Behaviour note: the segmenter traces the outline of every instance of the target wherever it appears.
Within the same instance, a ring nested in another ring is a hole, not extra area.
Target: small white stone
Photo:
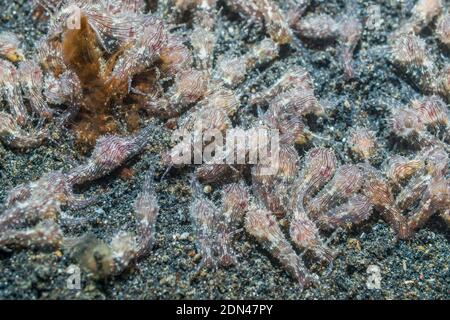
[[[182,233],[179,237],[179,240],[186,240],[188,239],[190,234],[187,232]]]

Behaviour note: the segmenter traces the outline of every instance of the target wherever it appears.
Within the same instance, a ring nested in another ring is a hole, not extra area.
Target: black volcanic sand
[[[161,183],[157,177],[156,188],[161,208],[157,223],[156,244],[151,254],[119,277],[98,281],[83,272],[81,290],[66,289],[67,267],[74,262],[65,248],[55,252],[27,250],[0,253],[0,298],[7,299],[224,299],[238,298],[306,299],[448,299],[450,290],[449,256],[450,252],[448,231],[440,219],[434,217],[412,240],[396,242],[393,231],[376,214],[360,227],[336,235],[329,245],[340,252],[331,269],[316,265],[305,256],[306,263],[320,276],[320,282],[316,287],[301,291],[296,283],[244,232],[236,238],[235,248],[239,256],[239,265],[225,270],[203,271],[192,281],[200,258],[195,253],[195,235],[189,220],[189,206],[191,198],[189,177],[192,167],[181,170],[173,170]],[[357,81],[345,82],[336,44],[320,45],[297,41],[293,49],[284,47],[278,60],[251,73],[240,89],[243,94],[242,105],[236,122],[246,126],[254,120],[256,111],[247,104],[248,93],[255,92],[270,84],[293,65],[304,66],[314,78],[317,96],[331,107],[330,118],[323,120],[309,119],[313,132],[333,138],[336,142],[330,145],[338,152],[341,161],[354,162],[344,145],[346,133],[353,125],[367,121],[383,143],[379,156],[374,162],[377,167],[389,152],[412,155],[414,150],[394,145],[387,139],[386,120],[388,104],[401,105],[420,95],[409,82],[398,75],[386,59],[386,35],[397,27],[412,5],[411,1],[362,1],[358,2],[359,17],[364,17],[369,6],[380,3],[381,20],[374,31],[366,27],[355,54]],[[120,179],[117,172],[77,191],[87,197],[97,195],[100,201],[89,207],[69,214],[88,219],[84,224],[64,228],[65,234],[73,238],[89,232],[108,242],[118,230],[134,230],[132,203],[139,190],[144,172],[154,166],[159,177],[165,170],[155,156],[170,147],[170,135],[159,120],[153,120],[157,125],[150,144],[144,153],[126,165],[137,173],[129,180]],[[18,184],[37,179],[45,172],[60,169],[67,170],[83,161],[84,157],[76,152],[71,131],[54,129],[52,142],[26,153],[15,153],[0,145],[0,202],[4,201],[8,190]],[[33,44],[45,30],[45,23],[34,22],[30,15],[29,0],[0,0],[0,29],[16,32],[24,41],[28,55]],[[225,9],[220,17],[222,31],[217,52],[245,52],[245,43],[253,43],[265,37],[263,27],[249,25]],[[308,12],[324,12],[336,15],[343,11],[344,1],[314,1]],[[369,265],[378,265],[381,270],[381,290],[369,290],[366,285]],[[426,29],[423,35],[432,50],[439,50],[435,40]],[[312,145],[297,148],[302,156]],[[218,186],[213,186],[212,198],[217,199]],[[449,56],[441,53],[438,59],[447,60]]]

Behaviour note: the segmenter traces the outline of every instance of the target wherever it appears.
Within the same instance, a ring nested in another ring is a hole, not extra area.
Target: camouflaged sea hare
[[[358,47],[364,32],[377,32],[367,28],[350,0],[340,15],[307,12],[311,1],[295,0],[284,3],[268,0],[190,0],[142,1],[44,0],[35,2],[33,17],[48,25],[47,34],[32,48],[24,48],[18,36],[9,32],[0,33],[0,141],[17,154],[47,144],[55,129],[74,136],[76,150],[87,157],[85,161],[69,170],[46,172],[38,179],[15,187],[7,195],[0,217],[0,248],[7,250],[23,248],[60,248],[70,242],[72,257],[99,279],[121,273],[133,263],[151,253],[156,232],[165,233],[157,225],[159,209],[154,168],[149,168],[133,207],[136,223],[136,232],[118,231],[110,242],[89,234],[73,239],[63,233],[62,225],[73,220],[64,212],[68,208],[77,210],[96,201],[75,194],[74,187],[89,184],[110,175],[132,158],[151,152],[146,149],[156,125],[175,132],[191,133],[199,139],[175,141],[160,156],[167,175],[183,174],[177,169],[183,165],[193,172],[191,179],[192,199],[189,214],[201,260],[197,268],[231,268],[239,265],[240,256],[234,247],[242,230],[303,288],[313,285],[321,279],[306,267],[304,253],[309,251],[311,260],[331,266],[337,254],[330,243],[332,232],[368,222],[371,215],[381,216],[399,239],[410,239],[433,215],[440,215],[448,224],[450,212],[450,185],[448,168],[449,134],[450,65],[446,56],[444,65],[437,64],[420,32],[428,27],[442,46],[439,50],[447,50],[450,42],[450,20],[448,10],[440,0],[418,0],[408,17],[381,47],[394,73],[407,80],[419,93],[406,105],[392,103],[381,128],[356,122],[348,128],[345,139],[339,142],[350,156],[342,156],[338,142],[316,130],[316,123],[331,125],[335,106],[315,95],[314,72],[301,65],[289,68],[267,88],[251,91],[255,69],[262,75],[288,50],[294,52],[303,41],[337,49],[336,61],[341,67],[344,80],[359,83]],[[264,175],[260,164],[203,163],[196,165],[174,163],[179,149],[192,149],[197,142],[204,147],[218,142],[200,140],[208,130],[216,130],[230,139],[232,129],[275,129],[280,136],[279,165],[276,174]],[[216,53],[216,44],[221,41],[221,16],[225,11],[264,29],[266,36],[253,43],[244,43],[242,52]],[[403,155],[395,148],[385,149],[388,141],[404,145]],[[219,192],[219,199],[213,199],[209,193],[213,186]],[[374,160],[379,155],[386,156],[382,164]],[[251,121],[241,122],[243,114],[250,116]],[[149,123],[149,118],[157,118],[158,124]]]

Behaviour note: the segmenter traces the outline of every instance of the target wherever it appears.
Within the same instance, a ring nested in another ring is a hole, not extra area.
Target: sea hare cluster
[[[61,226],[69,218],[65,212],[68,207],[76,210],[90,205],[94,200],[74,194],[74,187],[89,184],[111,174],[130,159],[146,152],[156,125],[160,125],[178,137],[159,157],[167,175],[184,174],[180,166],[194,172],[190,175],[192,199],[189,212],[201,261],[198,268],[222,268],[235,266],[240,258],[234,247],[244,229],[249,240],[258,243],[303,289],[321,280],[305,266],[306,257],[331,266],[337,254],[327,240],[332,232],[367,223],[372,215],[378,215],[391,226],[398,239],[410,239],[432,216],[439,215],[448,223],[450,214],[449,131],[450,68],[448,61],[450,22],[448,10],[440,0],[418,0],[409,16],[382,46],[393,73],[406,80],[422,95],[405,106],[391,105],[382,129],[360,122],[350,124],[339,148],[333,147],[338,142],[318,131],[315,123],[330,124],[334,106],[316,96],[313,72],[300,65],[291,67],[259,92],[251,91],[254,70],[263,73],[289,49],[294,54],[303,41],[318,43],[324,48],[337,44],[337,59],[345,82],[358,82],[357,51],[363,32],[370,32],[350,1],[339,16],[307,12],[311,1],[295,0],[284,3],[271,0],[192,0],[140,1],[48,0],[34,2],[33,18],[47,25],[47,33],[29,50],[24,50],[17,36],[9,32],[0,33],[0,141],[14,152],[26,152],[47,143],[53,130],[61,130],[75,137],[77,151],[86,156],[85,162],[69,170],[44,173],[41,178],[15,187],[8,194],[0,215],[0,248],[7,250],[22,248],[59,248],[70,242],[73,257],[98,279],[122,273],[129,265],[151,253],[155,237],[159,209],[154,168],[149,168],[133,207],[136,223],[135,232],[118,232],[109,243],[89,234],[73,239],[63,233]],[[243,161],[238,163],[224,161],[230,154],[216,152],[211,162],[176,162],[180,152],[197,148],[222,148],[220,143],[234,141],[237,132],[252,131],[276,132],[278,137],[277,170],[270,174],[264,173],[265,164],[251,161],[251,140],[237,151]],[[258,41],[244,43],[242,54],[216,52],[223,33],[221,19],[222,14],[232,14],[234,19],[245,19],[266,31]],[[420,34],[425,27],[437,37],[447,61],[444,66],[436,62]],[[213,131],[225,140],[206,138]],[[373,159],[382,154],[385,159],[381,164]],[[215,188],[219,197],[211,197],[211,185]],[[180,139],[188,133],[192,139]]]

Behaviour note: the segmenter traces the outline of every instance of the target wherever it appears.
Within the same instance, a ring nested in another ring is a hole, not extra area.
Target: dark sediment
[[[212,272],[202,271],[197,278],[190,282],[199,262],[195,253],[195,237],[189,218],[190,187],[189,172],[193,169],[171,170],[166,180],[157,183],[156,188],[161,208],[156,227],[156,244],[150,255],[121,276],[103,281],[94,280],[86,274],[82,274],[82,290],[67,290],[68,266],[74,263],[65,249],[56,252],[25,250],[14,252],[0,252],[0,299],[53,299],[57,298],[120,299],[155,299],[159,298],[216,299],[266,298],[277,299],[449,299],[450,285],[449,259],[450,255],[449,235],[445,225],[435,217],[410,241],[395,242],[394,232],[375,214],[369,222],[346,233],[339,233],[329,245],[341,252],[328,275],[328,268],[315,265],[310,267],[321,276],[319,286],[300,292],[298,285],[243,232],[234,243],[239,257],[239,265],[228,269]],[[386,97],[392,97],[402,105],[421,94],[405,80],[398,76],[387,62],[384,49],[379,48],[386,43],[386,35],[397,27],[406,12],[401,4],[392,5],[387,2],[380,7],[383,20],[375,32],[366,29],[355,53],[355,66],[357,81],[344,81],[337,45],[322,46],[301,41],[295,49],[284,48],[279,60],[250,74],[242,87],[245,92],[257,91],[270,84],[292,65],[304,66],[314,79],[317,98],[336,106],[332,117],[312,126],[312,130],[339,142],[333,145],[348,162],[352,161],[342,141],[351,126],[367,119],[379,137],[386,137]],[[126,164],[135,174],[128,180],[119,178],[119,172],[77,191],[88,197],[94,195],[99,196],[99,202],[85,209],[69,213],[89,220],[82,225],[65,229],[67,235],[77,236],[90,232],[107,241],[120,229],[134,229],[132,204],[139,190],[143,177],[140,173],[154,166],[159,175],[165,171],[152,156],[167,149],[170,144],[170,135],[162,129],[154,132],[154,138],[145,153]],[[67,170],[84,160],[76,150],[70,131],[54,131],[52,142],[26,153],[17,153],[0,146],[0,203],[4,200],[8,190],[18,184],[39,178],[43,172],[59,169]],[[45,30],[44,25],[34,22],[30,17],[29,1],[14,1],[0,0],[0,31],[7,30],[18,33],[28,50]],[[264,30],[258,27],[249,28],[243,21],[226,12],[222,16],[223,30],[218,47],[218,54],[231,50],[237,53],[244,51],[241,40],[252,43],[264,37]],[[314,1],[308,12],[324,12],[334,14],[343,11],[344,1]],[[382,277],[380,290],[369,290],[366,285],[368,277],[367,268],[371,265],[379,265]],[[254,118],[255,110],[248,106],[244,95],[238,121],[245,125]],[[358,1],[359,15],[363,17],[367,8],[378,1]],[[430,47],[438,50],[436,40],[427,36]],[[303,154],[311,146],[303,146],[298,153]],[[382,154],[375,164],[383,160]]]

